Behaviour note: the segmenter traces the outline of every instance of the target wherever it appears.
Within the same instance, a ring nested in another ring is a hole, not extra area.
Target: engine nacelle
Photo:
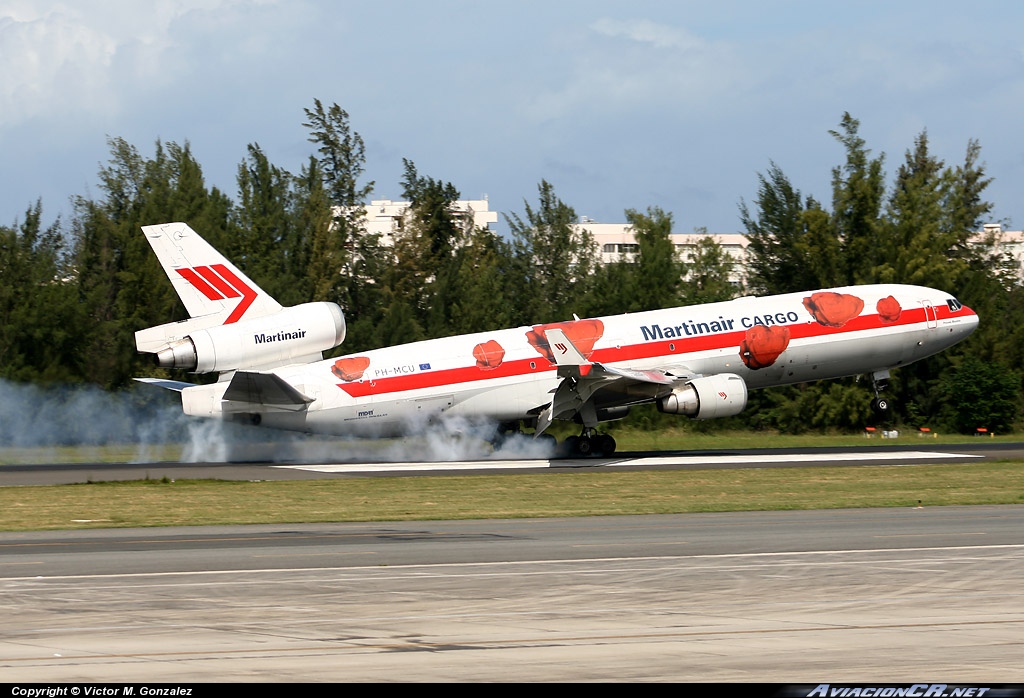
[[[167,368],[177,368],[200,373],[238,369],[269,368],[284,365],[295,359],[304,358],[333,348],[343,343],[346,333],[346,325],[342,309],[335,303],[317,302],[286,308],[274,314],[235,323],[194,330],[182,339],[156,352],[159,366]]]
[[[660,412],[688,415],[698,419],[708,419],[732,416],[738,414],[745,408],[747,401],[747,388],[743,379],[735,374],[726,373],[710,376],[695,378],[658,401],[657,406]]]

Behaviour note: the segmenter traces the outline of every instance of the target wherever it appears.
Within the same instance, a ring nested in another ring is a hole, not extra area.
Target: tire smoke
[[[328,463],[333,462],[438,462],[463,460],[549,458],[555,455],[550,444],[519,433],[507,436],[497,450],[491,443],[496,425],[487,421],[445,415],[428,423],[409,423],[408,430],[416,436],[386,439],[363,439],[303,434],[184,416],[177,393],[141,386],[112,393],[91,385],[69,385],[43,386],[0,380],[0,449],[25,449],[17,454],[32,462],[59,462],[67,458],[66,448],[77,450],[78,460],[103,459],[103,450],[113,446],[126,446],[131,463],[159,462],[178,452],[182,462]]]

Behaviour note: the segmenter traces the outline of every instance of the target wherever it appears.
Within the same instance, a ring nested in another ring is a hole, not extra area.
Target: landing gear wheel
[[[572,457],[578,455],[578,444],[580,437],[576,436],[568,436],[561,444],[559,450],[559,455],[562,457]]]
[[[614,438],[606,434],[600,434],[593,437],[594,449],[600,457],[609,457],[615,452],[616,444]]]
[[[585,433],[580,435],[567,437],[562,443],[558,451],[561,457],[576,458],[607,457],[613,454],[616,448],[616,442],[610,435],[593,433],[589,434]]]
[[[576,445],[576,452],[580,455],[586,457],[593,454],[594,446],[591,438],[587,435],[579,436]]]
[[[514,423],[503,423],[496,426],[494,431],[488,440],[492,446],[494,451],[500,451],[511,437],[522,433],[519,428],[518,424]]]
[[[886,398],[878,397],[873,401],[872,406],[877,413],[884,414],[889,410],[889,403]]]

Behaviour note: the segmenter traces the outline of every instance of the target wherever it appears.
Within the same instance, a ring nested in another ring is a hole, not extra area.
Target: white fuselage
[[[319,433],[379,436],[417,432],[442,415],[499,421],[528,420],[549,402],[560,380],[544,335],[545,328],[558,326],[589,361],[613,367],[694,375],[738,374],[751,389],[861,374],[895,368],[934,354],[964,339],[977,326],[977,315],[944,292],[908,285],[869,285],[755,298],[479,333],[417,342],[301,365],[281,367],[272,371],[313,401],[303,409],[259,410],[262,425]],[[182,396],[185,413],[200,416],[222,416],[245,410],[222,400],[226,383],[184,389]]]

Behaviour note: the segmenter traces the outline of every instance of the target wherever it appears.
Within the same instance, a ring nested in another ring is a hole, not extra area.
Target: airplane
[[[877,408],[887,406],[879,394],[892,370],[940,352],[968,337],[978,325],[978,315],[946,292],[918,286],[892,284],[860,285],[592,318],[569,320],[416,342],[325,359],[322,354],[342,344],[347,333],[343,311],[336,303],[316,302],[284,308],[183,222],[141,228],[191,318],[136,331],[137,351],[155,355],[159,367],[220,374],[217,383],[198,384],[155,378],[135,379],[180,392],[184,413],[295,431],[336,435],[384,437],[422,433],[457,417],[497,424],[495,443],[510,432],[533,428],[535,438],[554,442],[547,430],[555,420],[576,421],[583,430],[560,445],[565,455],[611,455],[616,447],[613,437],[597,432],[599,423],[624,418],[633,406],[653,402],[660,411],[700,419],[728,417],[744,410],[750,389],[869,374],[874,382]]]

